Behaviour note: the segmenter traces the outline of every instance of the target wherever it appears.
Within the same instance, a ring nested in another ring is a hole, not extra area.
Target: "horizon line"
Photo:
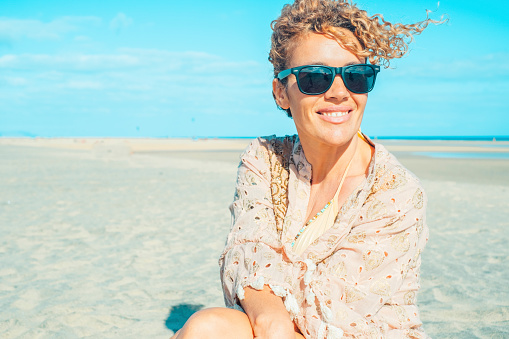
[[[196,140],[219,139],[254,139],[260,136],[49,136],[27,135],[16,136],[14,135],[4,135],[0,134],[0,139],[189,139]],[[486,135],[464,136],[446,136],[442,135],[430,136],[398,136],[390,135],[386,136],[368,135],[372,140],[440,140],[463,141],[509,141],[509,135]]]

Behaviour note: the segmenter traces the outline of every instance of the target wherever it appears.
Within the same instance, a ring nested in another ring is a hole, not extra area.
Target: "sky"
[[[270,47],[271,23],[288,1],[270,0],[174,1],[126,1],[0,0],[0,136],[81,137],[249,137],[275,134],[282,135],[296,133],[292,120],[276,107],[271,94],[272,68],[267,59]],[[428,27],[410,46],[410,52],[402,59],[391,62],[391,68],[380,71],[375,88],[370,94],[362,126],[363,131],[371,136],[509,136],[509,25],[507,18],[509,4],[500,0],[483,2],[466,0],[445,0],[440,2],[424,0],[363,0],[355,3],[370,14],[380,13],[391,22],[411,23],[425,19],[427,9],[435,20],[447,14],[449,23]]]

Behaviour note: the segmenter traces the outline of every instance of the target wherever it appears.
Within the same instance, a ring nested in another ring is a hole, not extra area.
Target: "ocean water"
[[[509,152],[412,152],[411,154],[418,156],[424,156],[434,158],[442,158],[465,159],[509,159]],[[488,147],[497,147],[495,144]]]

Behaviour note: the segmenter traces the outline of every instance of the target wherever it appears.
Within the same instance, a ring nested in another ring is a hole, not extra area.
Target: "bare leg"
[[[190,317],[182,329],[177,332],[171,339],[213,339],[217,338],[232,339],[253,339],[252,327],[246,314],[237,310],[226,308],[212,308],[198,311]]]
[[[226,308],[212,308],[198,311],[190,317],[182,329],[176,332],[170,339],[214,339],[218,338],[225,339],[253,339],[253,331],[249,319],[246,314],[237,310]],[[296,332],[295,339],[305,339],[302,335]]]

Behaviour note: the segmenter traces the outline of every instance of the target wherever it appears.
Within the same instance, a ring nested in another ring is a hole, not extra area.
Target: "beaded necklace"
[[[307,222],[300,230],[295,237],[295,238],[291,244],[292,248],[297,240],[300,236],[301,236],[311,223],[312,223],[328,209],[333,203],[337,198],[341,189],[353,159],[353,157],[352,157],[342,177],[338,188],[333,198],[313,217],[309,220]]]

